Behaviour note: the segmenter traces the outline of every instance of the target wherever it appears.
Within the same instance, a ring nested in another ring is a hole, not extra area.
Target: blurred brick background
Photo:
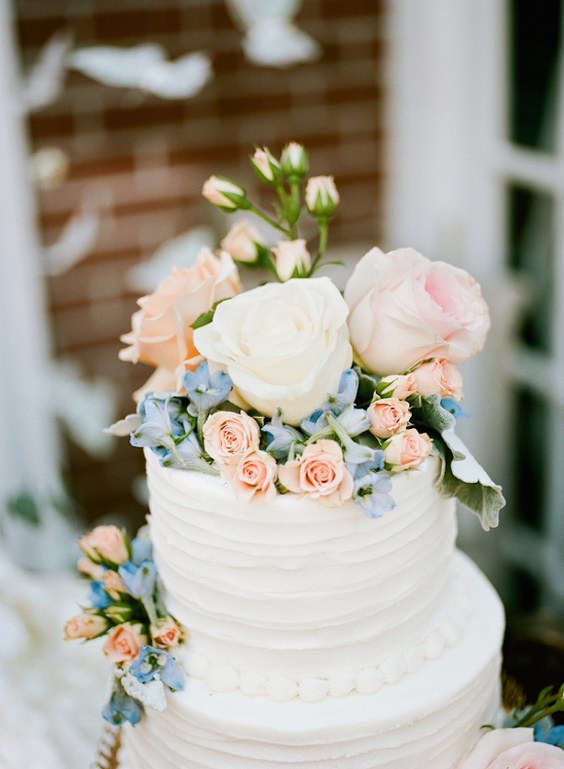
[[[212,208],[199,196],[203,181],[213,172],[236,179],[251,191],[257,186],[247,159],[254,145],[266,145],[277,155],[288,140],[303,142],[310,151],[312,174],[334,174],[343,202],[331,230],[331,246],[381,241],[383,222],[385,94],[385,0],[305,0],[296,23],[322,46],[322,57],[316,62],[280,70],[256,66],[246,60],[241,48],[242,35],[221,0],[14,0],[23,69],[29,68],[41,47],[56,30],[71,29],[75,47],[102,44],[129,46],[148,41],[162,43],[171,59],[191,51],[206,50],[213,59],[214,78],[196,97],[175,102],[103,85],[75,72],[68,72],[62,95],[51,105],[31,116],[29,123],[31,150],[58,146],[70,157],[70,175],[59,188],[37,193],[43,243],[53,243],[81,200],[93,201],[102,211],[102,227],[93,252],[65,274],[50,279],[48,288],[56,353],[79,361],[88,375],[108,377],[120,392],[120,415],[133,411],[130,393],[144,382],[150,372],[146,366],[133,366],[118,361],[119,334],[128,331],[137,296],[128,286],[124,276],[131,267],[150,257],[159,245],[189,228],[215,222]],[[144,513],[130,495],[131,479],[142,472],[143,456],[122,439],[108,461],[95,461],[70,442],[66,446],[72,491],[90,519],[117,511],[139,522]]]

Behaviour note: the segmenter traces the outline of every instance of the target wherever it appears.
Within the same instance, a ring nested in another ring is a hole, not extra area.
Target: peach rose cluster
[[[342,449],[337,442],[327,439],[323,439],[307,446],[300,457],[280,466],[279,471],[280,482],[291,492],[298,494],[305,495],[330,507],[339,506],[351,498],[354,487],[354,480],[345,465]]]
[[[192,324],[202,314],[210,310],[215,302],[232,297],[242,291],[237,268],[230,254],[224,251],[217,258],[209,248],[202,248],[194,265],[186,268],[175,268],[168,277],[159,284],[153,293],[138,300],[140,308],[132,317],[132,330],[120,339],[129,346],[118,353],[121,359],[135,363],[142,362],[155,366],[157,370],[138,394],[139,399],[146,390],[181,390],[181,377],[187,369],[193,370],[202,359],[194,344]]]
[[[564,769],[564,751],[558,747],[540,742],[533,742],[533,728],[508,728],[493,730],[484,734],[468,757],[461,762],[456,769]]]
[[[259,448],[260,432],[257,421],[244,412],[219,411],[212,414],[206,421],[203,428],[204,444],[205,450],[219,466],[221,475],[232,487],[235,494],[243,499],[271,499],[276,493],[277,464],[273,457]]]
[[[388,253],[374,247],[357,264],[346,286],[344,296],[350,309],[349,328],[355,359],[365,370],[382,376],[407,372],[419,363],[428,359],[439,359],[450,364],[460,364],[481,350],[490,326],[489,311],[477,282],[466,271],[440,261],[432,262],[411,248],[404,248]]]

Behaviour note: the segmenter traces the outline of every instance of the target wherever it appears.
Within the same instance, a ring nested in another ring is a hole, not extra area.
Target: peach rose
[[[266,452],[251,448],[241,456],[238,462],[229,463],[221,466],[221,476],[229,482],[236,496],[245,499],[268,500],[277,494],[275,483],[277,471],[277,464],[274,458]]]
[[[372,403],[367,410],[371,425],[369,429],[372,434],[379,438],[386,438],[406,430],[411,416],[411,414],[408,403],[396,397],[379,399]]]
[[[92,531],[81,538],[78,543],[82,551],[94,562],[107,561],[118,565],[122,564],[129,559],[129,553],[124,534],[120,529],[113,525],[96,526]]]
[[[247,220],[241,219],[233,224],[227,234],[221,242],[222,249],[227,252],[237,261],[251,264],[257,261],[259,254],[259,250],[256,246],[265,246],[264,240],[258,230],[251,225]]]
[[[245,412],[237,413],[225,411],[218,411],[211,415],[206,421],[203,428],[204,446],[207,453],[219,464],[235,461],[244,453],[252,448],[258,449],[260,437],[260,431],[257,422]]]
[[[424,362],[413,371],[413,376],[416,382],[417,390],[423,397],[437,392],[443,398],[449,397],[458,400],[462,399],[462,390],[463,382],[461,373],[455,366],[444,359],[437,359]]]
[[[412,373],[405,375],[389,375],[382,378],[378,384],[377,391],[384,398],[393,397],[404,400],[417,392],[417,387],[415,379]]]
[[[412,428],[391,437],[389,442],[384,451],[384,458],[386,465],[390,465],[393,472],[397,472],[408,469],[418,467],[431,452],[432,444],[431,440],[426,433],[419,433],[416,429]]]
[[[533,741],[533,730],[529,728],[508,728],[506,729],[495,729],[484,734],[468,757],[460,763],[458,769],[564,769],[564,751],[555,746]]]
[[[218,259],[210,249],[203,247],[199,253],[195,264],[187,268],[175,268],[168,277],[159,284],[153,293],[138,300],[140,309],[132,315],[132,331],[122,336],[121,340],[130,346],[120,351],[119,358],[135,363],[142,362],[164,369],[170,380],[177,368],[182,367],[178,375],[180,379],[186,368],[181,365],[188,361],[188,368],[194,369],[201,360],[193,342],[193,330],[190,325],[203,313],[208,311],[217,301],[231,297],[240,292],[241,288],[237,268],[228,252],[222,252]]]
[[[103,576],[104,587],[107,593],[113,598],[117,600],[120,593],[127,593],[121,577],[115,570],[108,570]]]
[[[307,446],[300,458],[286,463],[279,468],[279,480],[289,491],[300,494],[305,494],[328,506],[338,506],[352,497],[354,482],[352,477],[345,466],[342,450],[338,443],[332,440],[323,439]]]
[[[276,271],[280,280],[284,282],[293,277],[303,277],[307,275],[311,269],[311,257],[307,247],[305,239],[299,238],[300,239],[280,241],[272,249],[276,262]]]
[[[140,647],[147,643],[148,639],[143,633],[141,624],[124,623],[116,626],[111,630],[103,647],[103,651],[110,661],[115,664],[126,663],[133,661],[138,655]]]
[[[155,646],[165,649],[173,647],[178,645],[182,637],[182,633],[178,625],[169,617],[159,619],[155,626],[151,626],[151,633]]]
[[[101,564],[93,562],[89,557],[84,556],[79,559],[77,565],[77,570],[82,574],[89,577],[93,580],[99,581],[103,579],[106,572],[106,570]]]
[[[443,262],[432,262],[411,248],[404,248],[386,254],[374,247],[358,262],[345,288],[345,299],[350,308],[349,327],[355,358],[366,370],[382,375],[405,372],[426,358],[443,358],[452,363],[462,363],[482,349],[490,325],[489,312],[478,283],[465,271]]]
[[[65,640],[81,639],[91,639],[105,632],[108,626],[107,620],[103,617],[96,614],[83,613],[68,620],[65,626]]]

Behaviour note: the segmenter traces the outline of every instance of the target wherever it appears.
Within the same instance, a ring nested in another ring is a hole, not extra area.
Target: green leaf
[[[359,407],[364,407],[369,406],[373,398],[376,388],[380,379],[377,375],[373,375],[366,372],[358,366],[354,364],[353,369],[357,374],[359,378],[359,384],[358,393],[354,403]]]
[[[199,315],[196,319],[191,325],[191,329],[195,330],[211,323],[214,317],[216,309],[222,302],[227,300],[227,298],[218,301],[213,305],[211,309]]]
[[[454,428],[456,421],[453,415],[441,406],[441,399],[439,393],[435,393],[421,398],[420,409],[420,414],[417,415],[426,426],[442,434],[443,432]]]
[[[486,531],[498,525],[499,519],[499,510],[506,504],[500,487],[492,481],[453,430],[449,429],[441,433],[442,447],[439,440],[435,439],[435,444],[443,456],[443,472],[439,482],[439,492],[446,497],[455,497],[463,504],[478,516],[482,526]]]
[[[41,524],[41,514],[37,502],[31,493],[27,491],[23,491],[9,498],[6,503],[8,512],[13,518],[19,519],[28,525],[36,527]]]

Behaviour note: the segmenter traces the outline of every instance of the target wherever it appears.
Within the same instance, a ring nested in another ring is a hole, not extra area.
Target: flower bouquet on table
[[[181,690],[184,686],[183,672],[170,651],[184,640],[182,631],[173,618],[167,614],[160,594],[158,576],[152,558],[152,546],[142,532],[131,541],[123,531],[112,525],[98,527],[80,539],[79,544],[84,554],[78,564],[79,572],[91,581],[87,605],[82,613],[68,621],[65,628],[65,639],[90,639],[107,636],[102,650],[114,667],[112,693],[102,715],[107,721],[118,726],[127,721],[134,725],[139,721],[145,705],[162,711],[166,706],[165,687],[172,691]]]
[[[534,704],[527,706],[521,701],[506,718],[502,728],[488,729],[468,756],[463,759],[457,769],[564,769],[564,725],[555,725],[553,714],[564,712],[564,683],[558,690],[554,692],[554,687],[548,687],[541,692]]]
[[[482,349],[490,325],[488,309],[477,283],[466,271],[442,262],[432,262],[409,247],[386,253],[375,247],[359,260],[342,294],[329,278],[318,274],[327,250],[329,223],[340,201],[332,176],[308,176],[308,155],[302,146],[291,142],[277,158],[267,149],[257,149],[250,160],[259,180],[270,187],[274,201],[272,213],[258,208],[239,184],[213,175],[203,186],[203,196],[220,209],[245,215],[233,225],[216,253],[203,248],[192,267],[174,270],[151,294],[140,299],[121,358],[154,366],[156,371],[136,395],[138,410],[109,429],[116,434],[130,434],[133,445],[152,448],[164,466],[220,474],[236,495],[250,500],[288,493],[309,497],[331,506],[353,499],[368,517],[377,518],[394,508],[391,478],[397,473],[416,470],[432,452],[442,458],[439,486],[442,495],[458,498],[478,515],[485,529],[498,524],[498,510],[505,504],[500,490],[474,460],[454,432],[456,418],[461,416],[462,378],[457,366]],[[236,262],[259,266],[271,273],[272,280],[248,291],[242,290]],[[280,235],[279,242],[269,248],[251,221],[252,216],[265,220]],[[299,233],[305,216],[316,226],[316,237],[308,242]]]

